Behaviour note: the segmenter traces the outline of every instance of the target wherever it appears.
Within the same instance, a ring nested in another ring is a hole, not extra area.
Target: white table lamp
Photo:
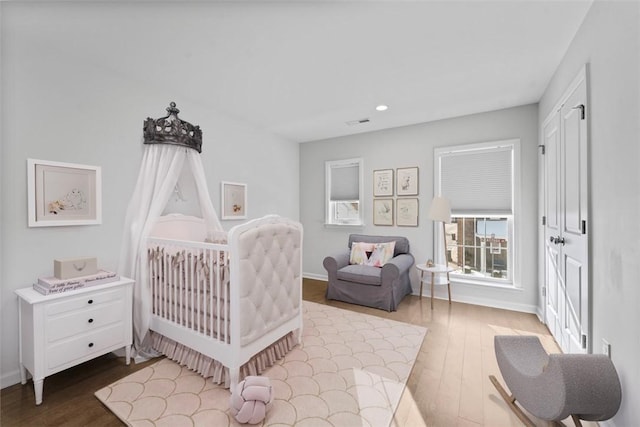
[[[445,223],[451,223],[451,210],[450,203],[448,199],[440,196],[435,196],[432,201],[428,213],[428,218],[434,221],[438,221],[442,222],[443,248],[442,247],[443,260],[443,264],[447,267],[446,248],[446,240]]]

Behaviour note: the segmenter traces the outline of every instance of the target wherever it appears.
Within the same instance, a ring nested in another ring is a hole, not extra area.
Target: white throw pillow
[[[353,265],[368,265],[369,256],[373,251],[375,246],[373,243],[357,242],[353,242],[352,244],[349,263]]]
[[[396,241],[390,241],[392,242],[380,243],[374,244],[374,248],[372,253],[368,260],[367,265],[378,267],[381,267],[393,258],[395,246]]]

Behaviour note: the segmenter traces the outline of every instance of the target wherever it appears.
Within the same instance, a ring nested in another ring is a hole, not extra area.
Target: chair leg
[[[582,427],[581,421],[580,420],[578,416],[574,414],[571,415],[571,416],[573,420],[576,427]]]
[[[537,427],[526,414],[522,410],[516,403],[516,399],[513,395],[509,395],[496,378],[492,374],[489,377],[492,383],[508,406],[514,413],[523,423],[527,427]]]

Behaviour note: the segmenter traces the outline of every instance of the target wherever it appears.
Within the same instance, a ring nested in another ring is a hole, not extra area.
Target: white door
[[[545,320],[548,327],[562,348],[562,316],[561,311],[564,307],[564,301],[565,289],[562,274],[560,258],[560,247],[554,243],[555,237],[561,235],[560,214],[560,152],[561,148],[560,139],[560,119],[559,112],[552,116],[543,129],[545,177],[545,217],[546,221],[545,228],[545,285],[546,289]]]
[[[546,284],[545,321],[563,351],[567,353],[587,353],[591,351],[589,310],[588,225],[587,129],[587,97],[586,74],[584,69],[573,83],[556,113],[548,119],[543,127],[545,151],[545,208],[546,212],[545,239],[545,260]]]

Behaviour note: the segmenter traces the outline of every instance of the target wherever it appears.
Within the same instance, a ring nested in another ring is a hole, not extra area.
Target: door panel
[[[562,248],[565,259],[565,283],[567,295],[567,315],[571,315],[572,325],[567,331],[570,339],[570,352],[589,352],[590,342],[583,340],[583,335],[587,341],[589,337],[589,328],[588,307],[582,307],[582,295],[588,295],[588,238],[582,224],[586,220],[587,208],[587,151],[586,116],[584,112],[586,107],[586,79],[582,81],[571,93],[561,110],[562,121],[561,128],[563,134],[562,143],[564,150],[562,161],[565,179],[561,186],[561,196],[564,200],[564,219],[563,235],[565,242]]]
[[[547,234],[552,235],[557,235],[560,231],[560,209],[559,204],[560,198],[559,189],[559,179],[560,145],[559,140],[560,136],[559,123],[559,117],[556,116],[545,128],[544,132],[545,138],[544,143],[545,149],[546,187],[546,222]]]
[[[584,353],[582,338],[582,327],[583,319],[581,318],[580,305],[581,283],[582,269],[581,262],[567,257],[565,260],[565,268],[567,304],[566,319],[567,331],[569,347],[566,351],[569,353]]]
[[[570,353],[583,353],[591,351],[589,306],[590,302],[587,220],[588,212],[587,143],[587,98],[586,71],[584,70],[573,83],[558,111],[545,122],[544,132],[545,156],[545,198],[547,222],[545,229],[545,264],[547,294],[545,308],[545,321],[563,351]]]
[[[563,208],[565,232],[576,234],[581,234],[581,188],[582,184],[581,175],[581,158],[580,133],[581,109],[566,106],[562,108],[563,116],[563,146],[564,150],[563,157],[563,169],[564,181],[562,187],[564,204]]]
[[[545,214],[546,218],[545,235],[545,247],[546,295],[545,314],[546,322],[551,332],[556,338],[561,335],[563,327],[560,304],[561,297],[564,293],[561,283],[561,260],[558,246],[552,243],[552,239],[560,234],[560,188],[559,184],[560,162],[560,120],[558,114],[544,127],[545,163],[546,178],[545,183],[546,192],[545,199]]]
[[[560,261],[558,252],[553,246],[548,246],[546,253],[547,253],[547,290],[546,315],[547,325],[554,336],[560,333],[562,326],[561,318],[559,314],[559,305],[561,288],[559,285],[558,265]]]
[[[581,290],[582,286],[581,282],[582,272],[582,265],[580,261],[569,257],[565,257],[565,278],[567,302],[576,314],[575,315],[579,322],[581,313],[580,309],[581,301]]]

